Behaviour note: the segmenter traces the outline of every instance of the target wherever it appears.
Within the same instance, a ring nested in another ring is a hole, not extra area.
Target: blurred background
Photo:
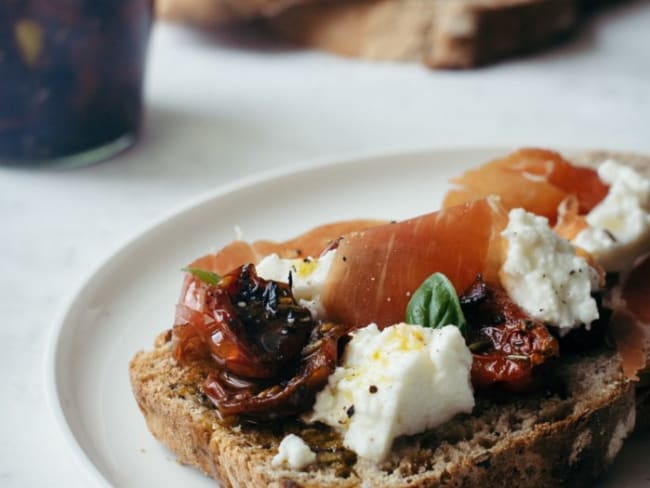
[[[0,5],[0,311],[5,323],[0,332],[5,354],[0,355],[0,369],[5,375],[0,406],[0,486],[87,486],[47,409],[44,391],[44,355],[53,319],[82,280],[127,238],[189,198],[236,180],[280,168],[303,169],[322,162],[367,155],[440,148],[544,146],[561,149],[605,149],[650,153],[650,0],[585,2],[530,0],[486,11],[460,0],[440,11],[431,11],[432,0],[378,0],[294,6],[283,0],[161,0],[155,7],[146,1],[128,0],[118,17],[108,1],[86,8],[82,0],[56,2],[9,0]]]

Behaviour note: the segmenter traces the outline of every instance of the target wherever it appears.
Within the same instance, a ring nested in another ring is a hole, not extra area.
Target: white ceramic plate
[[[100,485],[127,487],[210,487],[215,483],[190,468],[177,465],[172,454],[152,438],[131,394],[127,371],[128,362],[136,351],[150,347],[155,336],[170,326],[182,277],[179,269],[194,258],[222,246],[233,239],[235,226],[240,226],[246,239],[266,238],[286,239],[320,223],[358,217],[400,219],[433,210],[439,205],[449,179],[467,168],[506,152],[502,149],[436,151],[364,158],[317,165],[303,171],[278,171],[217,190],[176,211],[130,240],[97,269],[77,292],[54,329],[46,363],[49,400],[55,415],[79,460]],[[649,473],[642,454],[650,449],[650,438],[633,438],[602,487],[634,486],[644,484]]]

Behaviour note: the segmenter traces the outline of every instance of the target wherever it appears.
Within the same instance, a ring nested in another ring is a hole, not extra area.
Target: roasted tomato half
[[[337,324],[315,322],[307,309],[298,305],[292,295],[289,284],[265,280],[257,276],[254,265],[250,264],[238,268],[224,276],[218,284],[208,284],[193,276],[188,276],[177,312],[173,333],[175,342],[175,357],[179,362],[206,361],[213,368],[203,387],[205,393],[217,407],[222,416],[236,415],[255,420],[271,420],[299,413],[310,408],[318,391],[324,387],[336,367],[339,354],[339,340],[346,335],[348,328]]]
[[[271,381],[250,381],[231,374],[223,370],[210,375],[204,386],[204,391],[217,407],[222,416],[240,415],[250,419],[266,421],[298,414],[307,410],[312,406],[316,395],[327,383],[329,377],[334,371],[337,365],[339,354],[339,340],[347,334],[347,328],[338,324],[322,323],[314,328],[308,341],[294,364],[279,377]]]
[[[479,276],[475,282],[459,299],[468,324],[467,342],[473,354],[472,374],[472,382],[475,387],[482,388],[498,384],[511,391],[528,391],[536,386],[535,368],[555,356],[559,356],[559,343],[542,322],[531,317],[513,302],[502,289],[488,285]]]
[[[254,265],[250,264],[238,268],[223,277],[218,285],[209,285],[196,278],[192,277],[182,301],[177,307],[174,335],[179,339],[176,349],[176,359],[209,353],[213,360],[227,372],[243,377],[255,379],[274,378],[283,367],[297,356],[305,344],[314,326],[310,313],[306,308],[298,306],[292,295],[290,286],[285,283],[263,280],[257,276]]]

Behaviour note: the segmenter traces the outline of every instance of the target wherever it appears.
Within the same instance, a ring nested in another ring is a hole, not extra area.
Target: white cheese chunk
[[[332,250],[317,258],[285,259],[281,258],[276,254],[272,254],[262,259],[256,266],[257,274],[263,279],[289,283],[289,275],[291,275],[292,290],[294,297],[299,304],[309,309],[314,318],[319,318],[324,314],[320,298],[331,266],[337,250]]]
[[[585,259],[576,255],[575,249],[568,241],[557,236],[550,228],[546,218],[537,216],[522,209],[512,209],[509,214],[509,224],[501,234],[507,239],[508,247],[505,261],[501,271],[501,281],[510,298],[532,316],[558,328],[561,335],[582,324],[588,325],[599,317],[596,301],[590,296],[597,286],[595,272],[588,264]]]
[[[278,454],[272,460],[272,465],[278,467],[285,463],[291,468],[299,470],[316,461],[316,455],[309,447],[302,438],[294,434],[288,434],[281,442],[278,448]]]
[[[624,271],[632,266],[636,258],[650,251],[650,180],[629,167],[608,159],[600,165],[598,172],[600,179],[610,186],[608,195],[585,217],[590,227],[578,233],[573,243],[589,252],[607,271]]]
[[[341,364],[330,377],[327,387],[319,393],[312,413],[307,416],[307,421],[320,421],[343,433],[343,444],[364,458],[379,462],[387,455],[395,438],[401,435],[411,435],[442,424],[461,412],[469,413],[475,404],[470,379],[472,356],[456,326],[433,329],[414,325],[400,324],[388,327],[381,331],[374,323],[354,332],[353,337],[347,346]]]

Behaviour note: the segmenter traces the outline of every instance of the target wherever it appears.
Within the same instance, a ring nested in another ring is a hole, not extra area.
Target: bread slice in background
[[[531,52],[547,46],[573,32],[584,15],[594,8],[617,0],[326,0],[325,2],[311,3],[290,8],[268,20],[269,28],[283,38],[300,45],[322,49],[344,55],[377,60],[410,61],[421,62],[433,68],[469,68],[500,60],[509,56]]]
[[[161,18],[207,28],[216,28],[262,18],[269,18],[266,24],[275,34],[295,44],[322,49],[343,55],[376,60],[409,61],[422,62],[433,68],[468,68],[499,60],[510,55],[530,52],[550,44],[573,31],[582,13],[590,8],[618,0],[156,0],[156,12]]]
[[[172,359],[170,333],[159,338],[153,351],[137,353],[130,365],[130,376],[134,393],[151,433],[174,452],[180,462],[197,468],[221,482],[223,486],[251,486],[354,487],[358,486],[389,487],[462,486],[467,488],[503,485],[524,487],[587,486],[612,462],[635,423],[634,388],[622,377],[618,356],[608,351],[564,358],[555,370],[564,383],[558,392],[493,400],[479,396],[473,415],[460,415],[436,429],[414,436],[398,438],[387,461],[379,465],[361,460],[343,448],[331,430],[324,426],[304,426],[296,422],[276,423],[270,426],[222,425],[210,403],[198,387],[207,373],[199,367],[181,367]],[[290,432],[300,434],[317,454],[317,463],[301,471],[272,467],[271,462],[284,435]]]
[[[474,66],[514,52],[522,52],[538,47],[571,30],[576,22],[576,0],[157,0],[156,5],[157,15],[161,18],[205,28],[217,28],[253,19],[270,17],[268,27],[277,35],[296,44],[318,48],[344,55],[378,60],[421,61],[433,67],[457,68]]]
[[[577,1],[573,0],[344,0],[300,6],[288,9],[268,21],[270,28],[280,36],[298,44],[323,49],[345,55],[378,60],[419,61],[435,68],[467,68],[488,63],[506,56],[530,51],[546,45],[571,31],[575,27],[578,17]]]

